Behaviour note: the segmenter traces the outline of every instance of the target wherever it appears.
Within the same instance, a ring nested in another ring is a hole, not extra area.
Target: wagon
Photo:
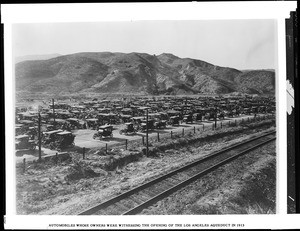
[[[101,126],[97,132],[93,135],[93,139],[95,139],[99,137],[99,139],[100,139],[108,137],[113,137],[113,126],[109,125],[104,125],[102,126]]]

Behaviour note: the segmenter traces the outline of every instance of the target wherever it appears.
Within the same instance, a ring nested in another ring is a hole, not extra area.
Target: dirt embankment
[[[143,211],[143,214],[154,214],[158,215],[167,214],[258,214],[272,214],[276,213],[276,164],[275,141],[265,146],[259,148],[247,154],[209,174],[183,189]]]

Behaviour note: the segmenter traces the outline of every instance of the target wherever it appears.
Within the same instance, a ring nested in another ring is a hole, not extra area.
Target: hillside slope
[[[130,53],[92,52],[87,52],[61,56],[46,60],[34,60],[21,62],[16,64],[16,88],[17,92],[50,93],[54,94],[67,93],[86,93],[90,92],[101,93],[162,94],[185,94],[206,93],[219,94],[235,92],[252,93],[258,94],[263,93],[274,93],[275,85],[275,73],[271,71],[261,70],[245,71],[243,72],[232,68],[215,66],[215,65],[202,61],[188,58],[180,58],[171,54],[164,53],[157,56],[144,53]]]

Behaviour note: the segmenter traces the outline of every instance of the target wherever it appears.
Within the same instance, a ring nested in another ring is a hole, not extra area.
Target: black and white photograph
[[[84,229],[135,228],[248,228],[238,219],[228,222],[223,218],[218,222],[209,216],[209,222],[188,215],[268,215],[271,219],[287,210],[286,178],[282,181],[287,171],[283,161],[282,151],[286,152],[286,143],[282,146],[278,140],[283,135],[279,115],[279,107],[283,105],[279,92],[285,82],[282,60],[281,39],[282,21],[275,18],[178,19],[172,17],[168,19],[96,20],[24,22],[15,22],[10,25],[10,86],[13,91],[8,94],[10,104],[10,137],[9,144],[13,148],[9,158],[12,193],[12,210],[15,217],[51,217],[61,216],[73,217],[72,224],[62,219],[58,222],[48,221],[48,228],[80,228]],[[170,220],[175,215],[188,218],[185,225],[180,219]],[[79,223],[80,219],[96,218],[92,221]],[[122,215],[137,215],[144,218],[139,221],[133,216]],[[113,217],[122,219],[123,223],[118,223]],[[286,197],[283,205],[281,197]],[[125,218],[130,217],[126,225]]]

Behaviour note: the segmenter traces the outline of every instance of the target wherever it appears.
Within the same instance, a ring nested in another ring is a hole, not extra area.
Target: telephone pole
[[[146,108],[146,154],[148,157],[148,150],[149,152],[148,145],[148,108]]]
[[[38,139],[39,153],[39,161],[41,161],[41,116],[39,111],[38,120]]]
[[[55,113],[54,102],[54,98],[52,98],[52,104],[53,110],[53,114],[54,124],[55,122]]]

